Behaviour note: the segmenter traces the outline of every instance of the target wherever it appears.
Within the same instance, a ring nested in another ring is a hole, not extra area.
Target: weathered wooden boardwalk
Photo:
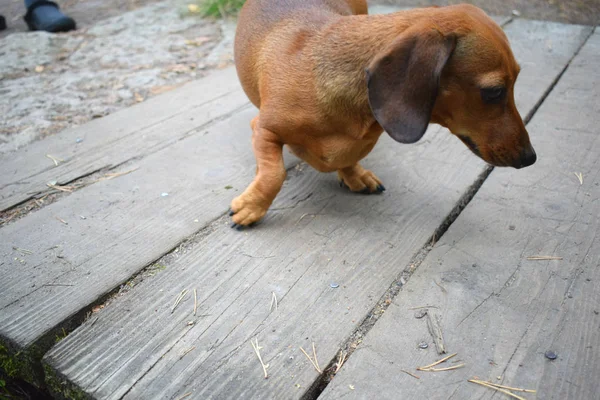
[[[243,233],[229,229],[228,202],[249,183],[255,170],[248,123],[256,112],[247,101],[231,68],[117,113],[34,144],[0,159],[0,205],[3,221],[0,232],[0,359],[6,371],[47,387],[56,397],[107,399],[303,398],[462,399],[506,396],[467,380],[475,377],[509,386],[538,390],[536,394],[519,393],[527,399],[597,399],[600,394],[600,149],[600,32],[591,27],[500,18],[522,69],[516,88],[517,104],[525,119],[539,158],[535,166],[522,170],[488,168],[445,130],[433,125],[420,143],[402,146],[384,137],[364,163],[383,180],[388,190],[381,196],[358,196],[339,188],[334,174],[319,174],[292,156],[287,157],[288,180],[263,223]],[[446,352],[458,355],[437,367],[465,366],[441,372],[415,371],[440,358],[427,322],[442,331]],[[313,344],[322,375],[300,349],[313,356]],[[253,347],[257,342],[268,380]],[[548,350],[557,353],[554,361],[545,356]],[[531,256],[553,257],[534,261]]]

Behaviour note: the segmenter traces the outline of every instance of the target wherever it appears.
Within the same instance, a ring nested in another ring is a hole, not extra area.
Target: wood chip
[[[583,185],[583,174],[581,172],[577,173],[574,172],[574,174],[578,179],[580,183],[580,185]]]
[[[427,321],[428,329],[432,337],[437,350],[438,354],[444,354],[447,352],[445,348],[444,339],[439,316],[436,310],[429,310],[427,314]]]

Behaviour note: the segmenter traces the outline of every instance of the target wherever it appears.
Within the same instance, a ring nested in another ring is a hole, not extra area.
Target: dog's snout
[[[531,147],[527,147],[521,152],[520,157],[518,163],[515,167],[519,169],[533,165],[536,161],[537,160],[537,156],[535,150]]]

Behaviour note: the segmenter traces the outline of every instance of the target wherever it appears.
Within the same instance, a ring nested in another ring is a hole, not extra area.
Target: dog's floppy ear
[[[387,48],[377,55],[367,69],[367,81],[369,104],[376,120],[394,140],[404,143],[413,143],[419,140],[427,129],[438,92],[441,73],[455,47],[456,41],[455,35],[445,36],[428,23],[426,27],[418,25],[404,32]]]

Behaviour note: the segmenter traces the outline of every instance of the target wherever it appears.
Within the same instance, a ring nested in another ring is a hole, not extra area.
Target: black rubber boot
[[[61,12],[58,5],[54,2],[45,0],[37,0],[28,4],[27,11],[24,19],[30,30],[34,31],[39,30],[50,32],[65,32],[76,29],[75,21]]]

